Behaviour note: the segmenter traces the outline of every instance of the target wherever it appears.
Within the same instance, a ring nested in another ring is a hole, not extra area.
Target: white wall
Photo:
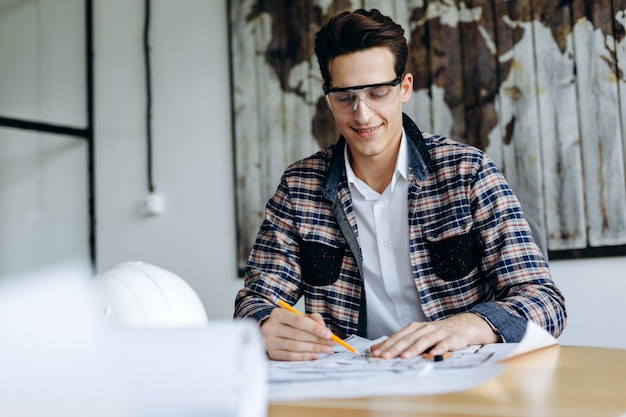
[[[49,264],[68,257],[84,258],[89,256],[87,189],[87,146],[85,141],[71,137],[0,127],[0,276],[30,268]],[[86,126],[85,95],[84,12],[83,1],[71,0],[36,1],[0,0],[0,115],[79,128]]]
[[[97,264],[100,271],[122,261],[139,260],[152,263],[172,271],[183,277],[195,288],[205,305],[210,318],[232,317],[234,297],[243,280],[237,278],[231,129],[226,2],[200,0],[170,1],[152,1],[151,43],[152,47],[154,179],[157,191],[164,196],[166,206],[163,215],[147,218],[140,216],[138,206],[147,195],[144,76],[142,44],[143,2],[122,0],[94,1],[95,55],[95,106],[97,234]]]
[[[564,294],[568,311],[568,324],[563,334],[560,338],[560,343],[574,345],[615,347],[626,349],[626,258],[618,257],[563,261],[551,261],[550,266],[554,280]]]
[[[95,56],[95,108],[97,235],[97,268],[101,271],[123,261],[138,260],[153,263],[176,273],[186,279],[198,293],[205,305],[210,318],[231,318],[235,293],[243,283],[237,276],[236,255],[233,168],[229,81],[226,2],[217,0],[153,1],[152,41],[154,117],[154,178],[157,189],[165,197],[166,209],[161,216],[146,218],[139,215],[139,205],[147,195],[145,127],[145,103],[142,40],[143,2],[122,0],[95,0],[94,4]],[[626,326],[622,320],[626,315],[626,258],[572,261],[552,261],[553,277],[565,294],[569,313],[569,325],[561,339],[562,344],[597,345],[626,348]],[[68,78],[77,75],[64,72]],[[54,184],[63,188],[63,181]]]

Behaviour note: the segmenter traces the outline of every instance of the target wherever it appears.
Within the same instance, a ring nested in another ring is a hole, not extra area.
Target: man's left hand
[[[447,352],[462,349],[470,345],[479,344],[495,343],[499,341],[498,336],[484,319],[472,313],[464,313],[434,322],[413,322],[381,343],[371,347],[373,356],[388,359],[399,357],[406,359],[412,358],[427,351],[434,355],[441,355]]]

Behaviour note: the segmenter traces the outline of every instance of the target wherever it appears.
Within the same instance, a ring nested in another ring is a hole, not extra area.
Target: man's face
[[[363,168],[370,162],[389,162],[396,159],[401,137],[402,121],[402,103],[409,101],[412,90],[412,74],[406,74],[400,83],[394,87],[387,87],[387,91],[390,95],[388,99],[378,100],[377,92],[370,89],[356,89],[352,92],[355,97],[353,101],[346,101],[346,106],[333,105],[333,99],[329,100],[334,119],[340,131],[348,143],[353,162]],[[393,81],[397,76],[394,69],[395,58],[387,48],[379,47],[336,57],[330,62],[331,89],[386,83]],[[341,95],[335,95],[335,103],[345,98]],[[350,91],[345,97],[350,97]]]

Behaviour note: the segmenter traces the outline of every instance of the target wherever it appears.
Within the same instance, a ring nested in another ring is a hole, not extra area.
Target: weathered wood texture
[[[466,0],[362,0],[305,0],[231,0],[230,7],[235,154],[236,159],[239,259],[242,269],[262,219],[265,201],[272,195],[286,165],[336,141],[338,135],[323,99],[321,80],[313,47],[314,36],[321,24],[338,11],[362,7],[379,9],[404,27],[411,52],[407,70],[414,75],[414,95],[405,108],[423,130],[444,135],[486,150],[507,178],[527,213],[547,234],[550,251],[626,244],[626,121],[626,30],[626,0]]]

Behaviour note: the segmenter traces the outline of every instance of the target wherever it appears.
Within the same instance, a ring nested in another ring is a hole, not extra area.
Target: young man
[[[402,113],[402,105],[411,97],[413,77],[404,71],[409,52],[402,28],[376,10],[339,13],[320,29],[314,44],[323,78],[327,104],[342,135],[336,144],[288,167],[276,192],[266,206],[266,214],[247,264],[244,288],[236,295],[235,316],[258,319],[269,358],[280,360],[309,360],[332,351],[331,331],[343,338],[355,333],[373,339],[387,334],[390,338],[372,349],[374,356],[411,358],[427,350],[436,355],[475,344],[519,341],[530,319],[558,337],[566,323],[564,299],[554,284],[542,254],[532,238],[519,203],[493,162],[480,150],[437,136],[422,134],[410,118]],[[304,295],[307,315],[299,315],[275,306],[280,299],[292,304]]]

